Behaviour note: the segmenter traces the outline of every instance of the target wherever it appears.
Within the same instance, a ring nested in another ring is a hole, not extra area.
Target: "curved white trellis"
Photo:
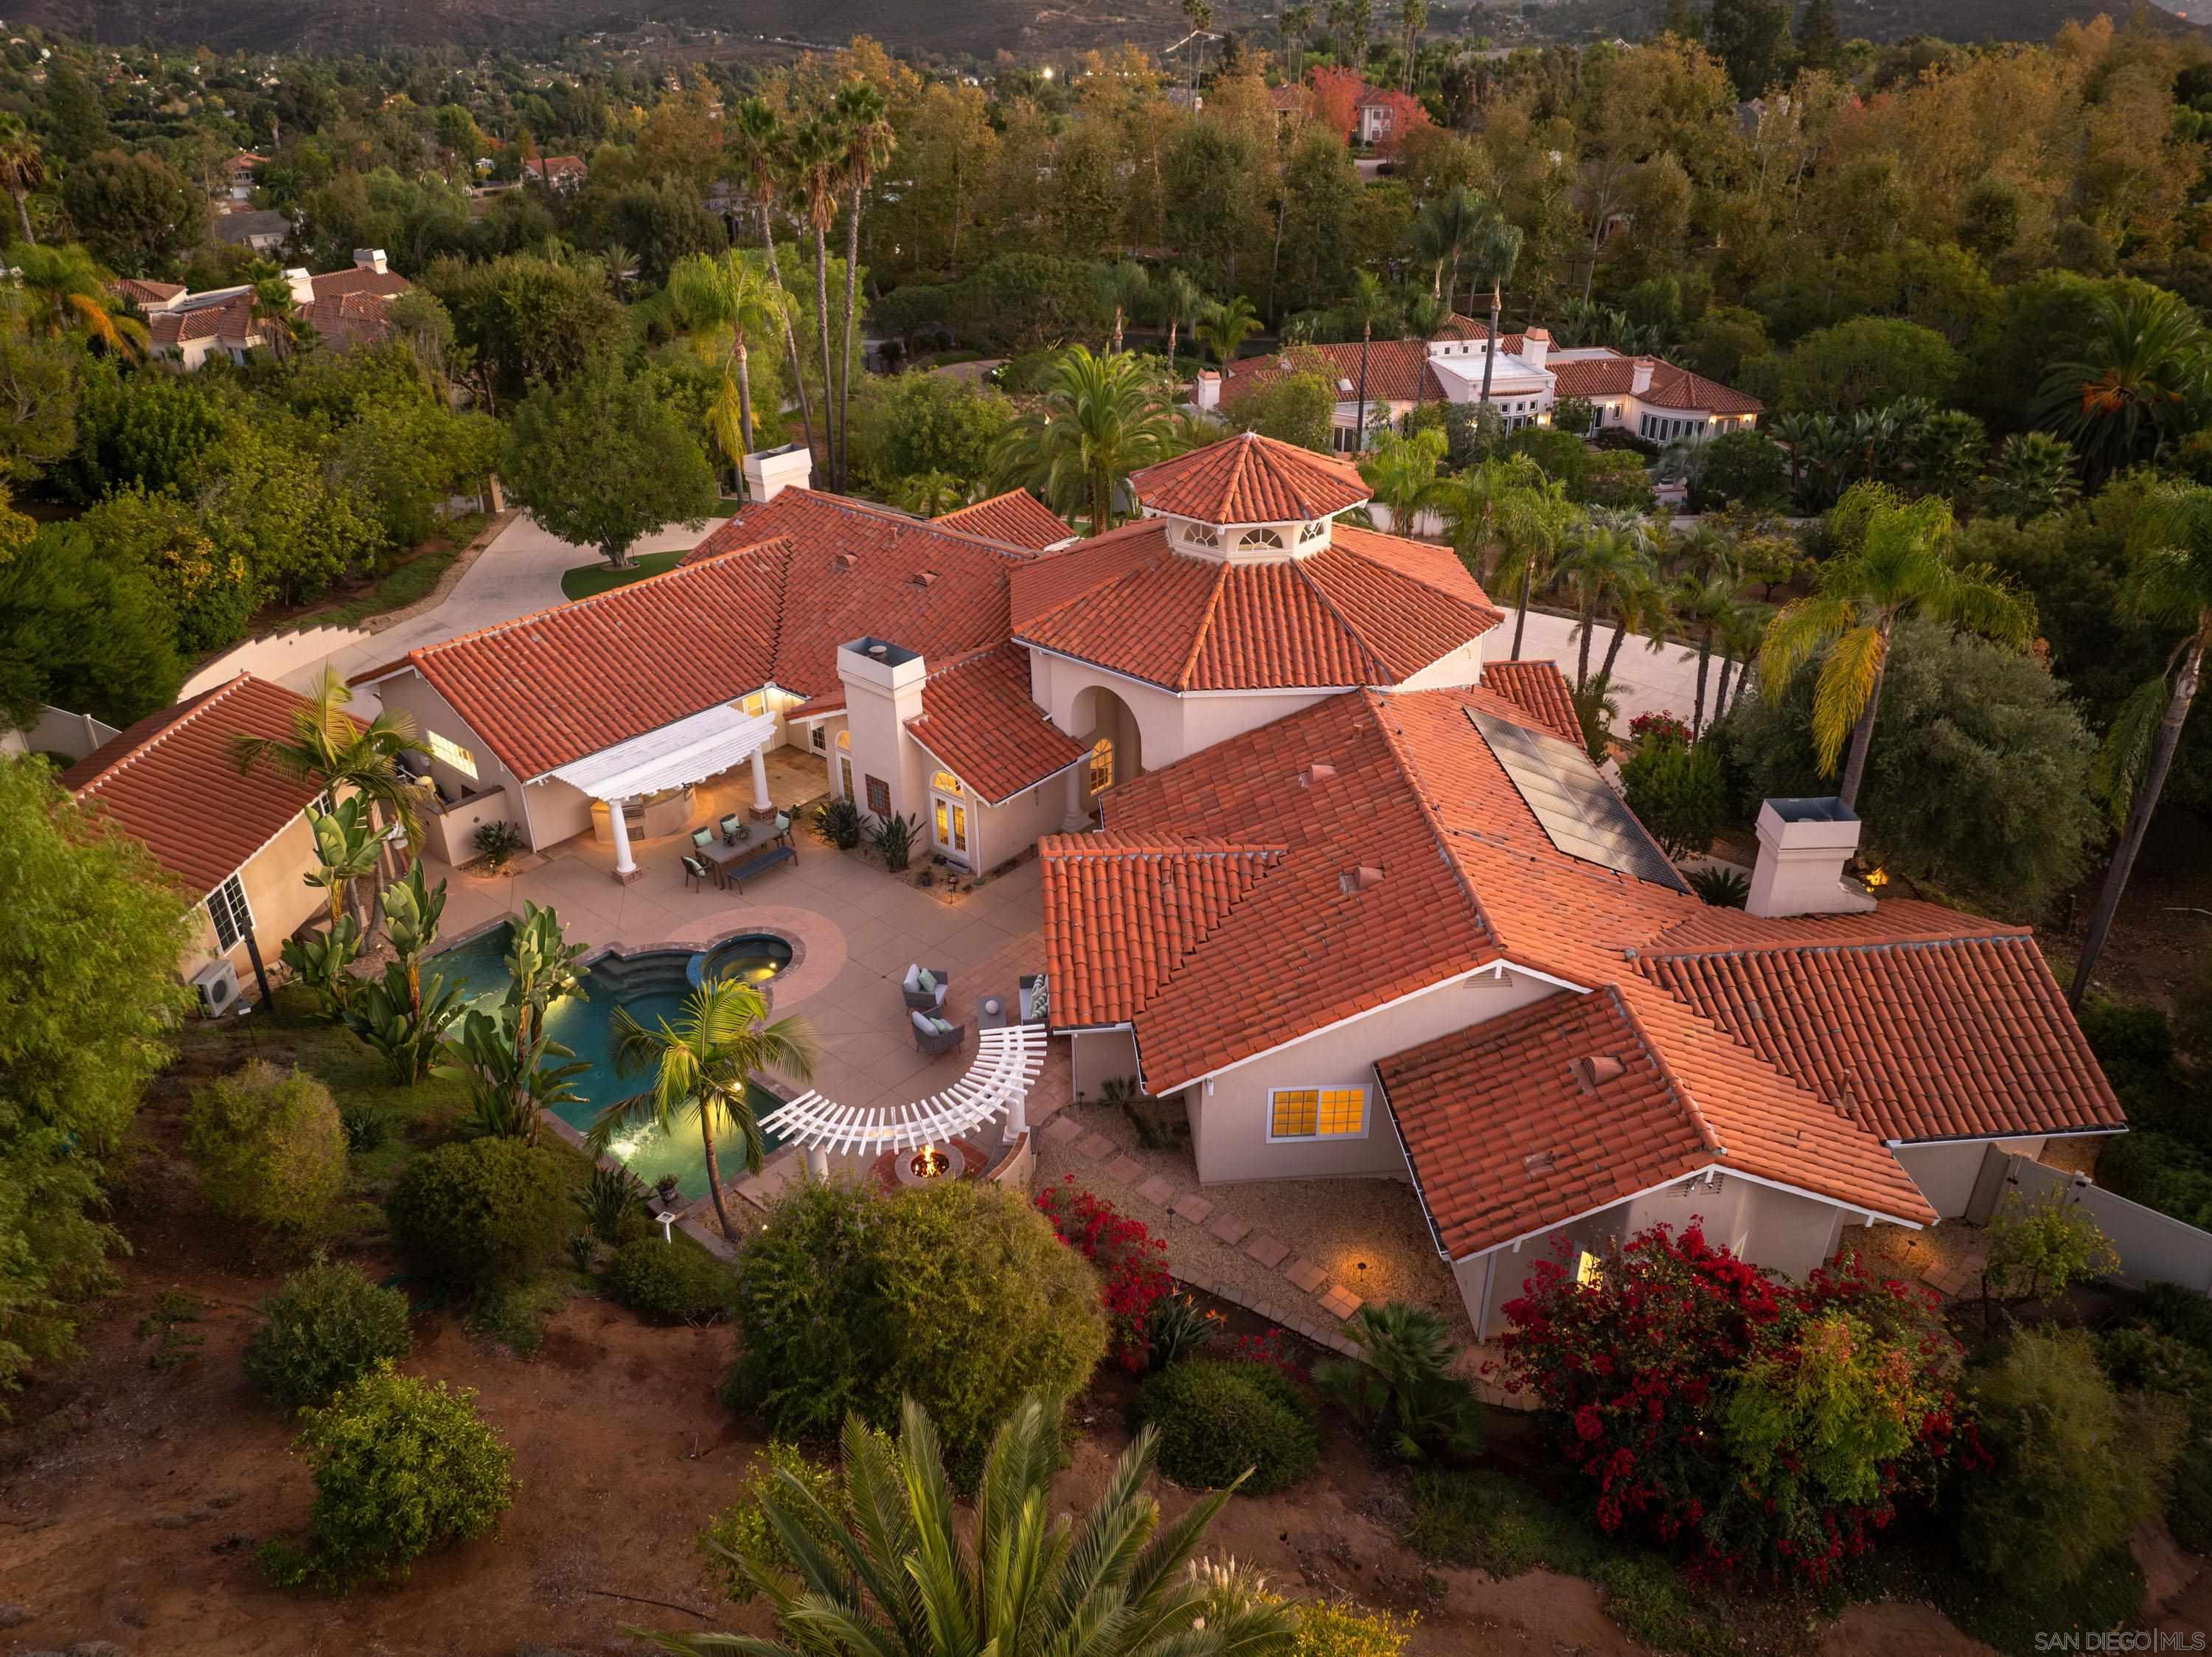
[[[878,1153],[951,1141],[1005,1112],[1014,1132],[1025,1130],[1025,1094],[1043,1069],[1048,1036],[1043,1025],[1015,1025],[979,1033],[976,1059],[959,1081],[924,1100],[894,1107],[842,1106],[811,1089],[760,1119],[762,1127],[816,1153]]]

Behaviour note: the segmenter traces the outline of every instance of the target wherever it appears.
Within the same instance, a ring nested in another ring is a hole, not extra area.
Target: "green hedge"
[[[608,1293],[620,1304],[647,1317],[662,1322],[698,1322],[729,1313],[737,1288],[732,1270],[702,1249],[655,1234],[635,1239],[617,1249],[607,1266]]]
[[[422,1271],[470,1288],[516,1281],[536,1269],[559,1251],[571,1225],[571,1168],[550,1148],[506,1137],[489,1137],[447,1144],[416,1158],[402,1175],[386,1206],[394,1240]]]
[[[374,1285],[356,1264],[326,1262],[295,1273],[264,1307],[265,1320],[249,1339],[243,1351],[244,1372],[258,1390],[287,1411],[320,1404],[382,1362],[401,1360],[411,1349],[407,1297],[398,1292]]]
[[[1311,1473],[1317,1459],[1318,1439],[1311,1407],[1296,1385],[1272,1367],[1247,1362],[1202,1359],[1176,1365],[1147,1380],[1139,1389],[1135,1408],[1139,1422],[1154,1427],[1159,1436],[1159,1469],[1176,1483],[1200,1489],[1224,1489],[1249,1469],[1243,1492],[1255,1495],[1283,1489]]]
[[[223,1216],[290,1240],[303,1238],[317,1229],[344,1187],[348,1142],[332,1094],[322,1081],[299,1069],[282,1069],[257,1059],[233,1075],[210,1082],[196,1091],[188,1111],[186,1150],[199,1169],[202,1185],[212,1207]]]

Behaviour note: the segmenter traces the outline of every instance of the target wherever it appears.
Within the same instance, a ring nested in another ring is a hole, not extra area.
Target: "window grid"
[[[219,947],[227,953],[251,931],[252,924],[251,911],[239,874],[234,873],[208,898],[207,907],[216,933]]]
[[[1271,1099],[1271,1136],[1277,1139],[1319,1138],[1357,1136],[1364,1130],[1364,1089],[1354,1087],[1277,1089]]]

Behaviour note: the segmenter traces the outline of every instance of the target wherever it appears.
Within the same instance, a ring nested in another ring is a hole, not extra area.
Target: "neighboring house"
[[[211,222],[215,238],[226,245],[246,247],[257,253],[270,253],[283,247],[294,232],[290,219],[282,211],[246,209],[217,213]]]
[[[266,164],[268,158],[258,154],[240,150],[224,165],[222,186],[216,198],[249,206],[260,168]]]
[[[221,353],[242,364],[250,350],[266,344],[264,329],[255,314],[254,289],[246,285],[193,293],[171,284],[131,281],[118,283],[118,289],[146,313],[150,335],[149,356],[178,362],[186,370],[197,369],[213,354]],[[284,272],[298,317],[313,326],[323,348],[341,351],[390,337],[386,308],[392,298],[411,289],[409,281],[390,270],[382,249],[358,249],[352,267],[317,276],[298,267]]]
[[[523,160],[521,167],[525,178],[535,180],[550,189],[565,192],[580,187],[588,179],[588,167],[580,157],[572,154]]]
[[[240,980],[252,981],[256,949],[264,962],[276,962],[284,940],[325,910],[325,897],[302,879],[318,865],[313,838],[303,811],[324,789],[263,762],[242,772],[233,749],[239,736],[291,738],[294,714],[309,705],[302,696],[274,683],[243,673],[222,685],[161,710],[117,734],[62,773],[59,780],[85,809],[144,844],[155,859],[198,907],[197,930],[179,964],[180,977],[197,980],[205,969],[225,962]]]
[[[1393,131],[1397,117],[1397,101],[1389,90],[1363,82],[1352,111],[1352,125],[1343,136],[1354,145],[1371,148],[1383,142]],[[1269,88],[1270,102],[1280,124],[1307,107],[1306,88],[1299,84],[1281,83]]]
[[[1547,329],[1502,335],[1491,365],[1490,401],[1510,429],[1548,423],[1559,399],[1579,396],[1593,405],[1591,432],[1622,428],[1661,445],[1680,437],[1698,440],[1754,425],[1764,408],[1759,399],[1651,356],[1627,357],[1607,347],[1555,348]],[[1374,341],[1364,345],[1364,414],[1370,427],[1381,413],[1395,423],[1422,403],[1480,402],[1489,331],[1480,321],[1456,315],[1435,338]],[[1273,356],[1238,360],[1222,371],[1201,371],[1194,401],[1202,411],[1227,408],[1289,373],[1316,373],[1334,383],[1337,393],[1332,437],[1340,454],[1356,451],[1362,426],[1363,345],[1353,343],[1291,348]]]
[[[1201,1182],[1340,1175],[1407,1179],[1483,1336],[1555,1243],[1587,1270],[1607,1238],[1701,1216],[1711,1236],[1758,1263],[1799,1277],[1832,1255],[1848,1226],[1926,1223],[1961,1213],[2009,1151],[2033,1153],[2048,1136],[2120,1131],[2123,1116],[2030,935],[1920,902],[1874,903],[1842,876],[1859,827],[1837,801],[1769,801],[1749,913],[1703,905],[1571,740],[1564,682],[1551,664],[1530,664],[1497,682],[1415,691],[1346,691],[1113,791],[1099,832],[1043,841],[1045,920],[1054,1027],[1070,1034],[1079,1095],[1119,1077],[1185,1102]]]

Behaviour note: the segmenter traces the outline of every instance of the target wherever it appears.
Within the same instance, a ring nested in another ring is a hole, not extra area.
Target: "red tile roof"
[[[1251,432],[1211,444],[1132,474],[1130,484],[1139,501],[1150,510],[1217,524],[1253,524],[1317,519],[1357,506],[1371,497],[1371,491],[1352,465]]]
[[[336,299],[347,295],[364,294],[389,298],[410,290],[413,284],[397,272],[387,270],[380,272],[368,267],[357,265],[309,277],[316,301]]]
[[[320,784],[298,778],[260,761],[241,776],[232,744],[240,735],[289,739],[295,735],[294,715],[310,705],[304,698],[282,686],[243,673],[224,684],[139,720],[62,773],[60,780],[83,806],[146,844],[157,862],[197,898],[213,891],[274,838],[322,791]]]
[[[767,542],[410,652],[407,661],[447,699],[515,777],[527,782],[555,768],[751,691],[775,679],[775,616],[787,585],[787,543]]]
[[[748,628],[770,643],[772,682],[810,697],[841,695],[835,656],[838,646],[862,635],[887,639],[939,662],[1003,643],[1011,631],[1008,577],[1036,557],[1022,548],[884,509],[809,490],[787,488],[770,501],[746,505],[682,562],[688,567],[773,537],[783,548]]]
[[[1546,660],[1485,662],[1480,683],[1510,699],[1561,738],[1580,748],[1584,741],[1571,691],[1555,661]]]
[[[1023,648],[1010,643],[973,655],[929,674],[923,685],[923,714],[906,728],[938,760],[988,802],[997,805],[1085,758],[1087,750],[1059,730],[1030,698],[1029,655]]]
[[[149,338],[155,345],[173,346],[204,338],[226,338],[243,344],[259,336],[253,320],[252,295],[242,294],[227,301],[156,314],[149,319]]]
[[[1556,395],[1589,399],[1632,394],[1636,369],[1634,359],[1613,355],[1602,357],[1547,361],[1547,368],[1553,375]]]
[[[1762,921],[1734,911],[1716,911],[1662,935],[1640,957],[1644,975],[1883,1139],[1905,1141],[2120,1129],[2125,1118],[2032,935],[2024,929],[1997,928],[1923,903],[1892,899],[1870,914]]]
[[[1071,539],[1074,533],[1047,507],[1024,489],[1016,489],[955,511],[933,521],[939,528],[952,528],[1039,551]]]
[[[1164,523],[1146,520],[1040,561],[1014,575],[1015,632],[1023,641],[1178,691],[1396,685],[1499,624],[1503,617],[1451,551],[1340,524],[1333,527],[1330,546],[1312,555],[1265,563],[1229,564],[1174,551]]]
[[[392,334],[386,300],[376,293],[356,291],[328,298],[319,298],[300,308],[300,317],[314,329],[319,343],[326,349],[343,351],[361,345],[380,344]]]
[[[1043,888],[1054,1025],[1063,1030],[1126,1022],[1152,1000],[1238,902],[1249,896],[1280,859],[1283,849],[1230,842],[1135,837],[1109,832],[1054,838],[1045,843]]]
[[[1222,387],[1222,402],[1228,406],[1287,375],[1310,372],[1326,380],[1339,401],[1355,399],[1361,373],[1359,343],[1294,346],[1275,356],[1246,358],[1231,364]],[[1443,385],[1429,365],[1425,343],[1418,339],[1372,341],[1367,351],[1366,393],[1370,402],[1442,402],[1447,399]],[[1339,381],[1350,381],[1354,390],[1344,391]]]
[[[1669,1071],[1616,990],[1604,987],[1582,994],[1563,993],[1382,1059],[1374,1066],[1444,1253],[1455,1260],[1547,1228],[1713,1165],[1721,1147],[1712,1130]],[[1607,1058],[1622,1066],[1620,1074],[1601,1082],[1577,1070],[1577,1061]]]
[[[1644,393],[1638,394],[1641,401],[1657,406],[1719,414],[1762,413],[1765,405],[1759,399],[1662,361],[1655,369],[1650,383]]]
[[[147,279],[125,277],[118,280],[113,285],[116,292],[123,297],[144,304],[161,304],[185,292],[185,285]]]

